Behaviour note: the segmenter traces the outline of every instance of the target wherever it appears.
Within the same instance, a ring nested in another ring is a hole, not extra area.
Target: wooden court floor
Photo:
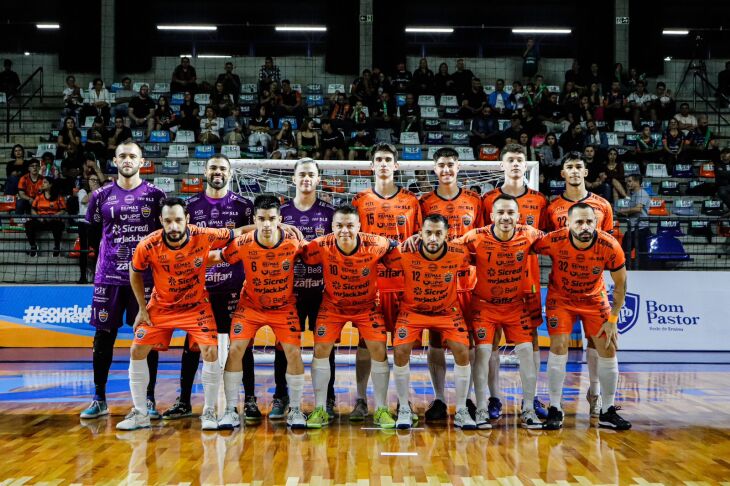
[[[371,422],[351,425],[346,416],[354,400],[353,367],[337,367],[338,411],[343,414],[331,427],[318,431],[289,432],[282,422],[266,422],[234,432],[200,432],[198,418],[155,424],[148,430],[120,433],[113,427],[129,409],[125,363],[115,364],[110,379],[112,417],[80,422],[78,412],[87,404],[93,376],[87,363],[0,363],[0,485],[41,484],[135,485],[152,484],[253,484],[262,485],[327,484],[479,485],[702,484],[730,484],[730,365],[623,365],[619,389],[621,413],[635,425],[630,432],[617,432],[597,428],[590,422],[584,397],[588,373],[578,365],[571,368],[566,385],[566,425],[563,431],[528,431],[519,428],[516,413],[520,388],[516,368],[503,368],[502,377],[506,414],[491,431],[462,432],[446,424],[423,424],[422,412],[431,398],[426,367],[413,368],[412,397],[422,421],[411,432],[373,430]],[[162,363],[157,391],[158,409],[163,410],[175,400],[178,369],[175,363]],[[274,370],[264,365],[257,372],[257,394],[263,411],[268,411]],[[195,412],[199,411],[202,397],[197,386],[193,397]],[[311,409],[312,397],[308,384],[304,408]],[[448,400],[453,401],[453,388],[447,385]],[[395,404],[394,386],[391,380],[391,405]],[[545,396],[543,371],[541,375],[541,394]]]

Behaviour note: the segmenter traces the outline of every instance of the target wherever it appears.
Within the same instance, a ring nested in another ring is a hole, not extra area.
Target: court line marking
[[[381,456],[418,456],[418,452],[381,452]]]

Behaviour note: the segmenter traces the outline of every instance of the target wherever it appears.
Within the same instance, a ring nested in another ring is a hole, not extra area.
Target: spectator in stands
[[[83,180],[82,187],[77,191],[77,196],[79,203],[79,208],[78,215],[86,215],[88,208],[88,201],[91,194],[97,189],[101,187],[101,182],[105,179],[94,173]]]
[[[93,87],[89,90],[87,98],[84,99],[85,103],[81,113],[82,120],[87,116],[102,116],[106,125],[110,119],[111,111],[111,97],[103,82],[101,78],[95,78],[92,83]]]
[[[398,126],[397,107],[395,102],[387,91],[383,91],[380,95],[374,107],[371,118],[375,127],[385,129],[397,130]]]
[[[644,125],[637,140],[635,151],[636,151],[636,159],[645,167],[647,163],[656,162],[662,151],[662,144],[661,139],[653,136],[650,125]]]
[[[182,105],[180,105],[180,117],[179,128],[185,130],[192,130],[197,133],[200,128],[200,108],[197,102],[194,101],[191,90],[184,93],[184,100]]]
[[[353,134],[350,149],[348,155],[348,160],[363,160],[368,159],[370,149],[372,148],[374,141],[374,137],[372,131],[367,127],[363,125],[358,128]]]
[[[274,115],[276,108],[277,97],[278,97],[281,91],[277,82],[270,82],[268,89],[262,91],[260,97],[260,105],[265,107],[268,118]]]
[[[275,145],[274,150],[270,157],[273,159],[295,159],[297,154],[296,140],[293,134],[292,126],[290,120],[284,120],[281,127],[274,140]]]
[[[547,180],[557,180],[560,176],[561,164],[564,153],[563,148],[558,144],[558,140],[556,134],[551,132],[546,135],[545,142],[540,148],[538,155],[541,167],[539,172],[545,174]]]
[[[93,154],[86,154],[86,158],[83,171],[82,177],[82,181],[88,181],[89,177],[96,176],[101,183],[106,182],[109,178],[105,175],[100,166],[98,160],[93,157]]]
[[[416,95],[431,95],[435,94],[435,77],[433,72],[428,67],[428,63],[426,58],[421,58],[419,62],[419,67],[413,74],[413,90]]]
[[[571,122],[577,121],[580,110],[580,93],[573,81],[566,81],[559,97],[559,103]]]
[[[132,130],[124,124],[124,119],[121,115],[115,116],[114,127],[107,132],[107,149],[113,154],[118,146],[132,140]],[[103,159],[97,156],[97,160]],[[102,158],[106,159],[106,155]]]
[[[512,114],[510,121],[510,126],[501,132],[500,148],[505,145],[509,143],[517,143],[520,135],[524,130],[522,125],[520,116],[517,114]]]
[[[539,160],[537,153],[536,148],[531,145],[531,140],[530,135],[524,130],[520,132],[520,133],[517,139],[513,141],[506,143],[516,143],[522,146],[525,154],[528,161],[535,161]]]
[[[522,75],[526,84],[537,73],[539,65],[540,55],[539,46],[531,36],[527,41],[525,49],[522,55],[523,60],[522,69]]]
[[[112,117],[116,117],[118,114],[125,117],[128,116],[129,102],[139,94],[133,90],[132,81],[128,76],[121,79],[122,88],[115,93],[115,102],[111,112]]]
[[[459,114],[461,118],[468,119],[473,117],[478,113],[482,112],[485,106],[490,106],[488,103],[488,98],[482,86],[481,79],[473,77],[471,81],[471,87],[468,92],[464,92],[462,95],[461,108]],[[496,115],[493,110],[490,110],[491,113]]]
[[[56,158],[65,158],[65,153],[70,150],[76,152],[81,145],[81,131],[76,127],[76,123],[75,119],[71,117],[67,117],[64,121],[64,126],[60,131],[57,140],[57,149]]]
[[[360,129],[366,125],[369,121],[368,112],[367,108],[363,106],[363,102],[359,100],[356,101],[350,118],[352,122],[356,129]]]
[[[688,160],[711,160],[715,161],[719,159],[719,147],[717,138],[710,128],[707,115],[702,114],[697,117],[697,126],[689,132],[686,138],[686,142],[685,155]]]
[[[406,95],[406,103],[400,108],[400,117],[401,123],[400,128],[400,132],[416,132],[420,134],[422,128],[421,123],[420,107],[417,103],[415,96],[410,93]]]
[[[244,129],[240,116],[240,108],[237,106],[233,106],[231,113],[224,119],[223,132],[223,140],[225,144],[232,145],[238,145],[243,141]]]
[[[600,84],[596,83],[591,83],[588,90],[587,94],[589,101],[593,107],[597,110],[600,108],[602,114],[603,108],[603,104],[604,98],[602,94],[602,88]]]
[[[464,59],[460,58],[456,62],[456,70],[452,75],[454,86],[455,93],[459,98],[460,103],[463,99],[472,88],[472,80],[475,76],[471,70],[465,68],[465,64]]]
[[[607,134],[598,130],[598,126],[596,121],[591,120],[586,122],[586,132],[584,142],[586,146],[590,145],[596,147],[600,151],[605,152],[608,148],[608,139]]]
[[[532,95],[532,102],[533,106],[538,106],[543,100],[547,99],[550,92],[547,86],[544,81],[544,77],[539,74],[534,77],[534,95]]]
[[[176,115],[169,103],[167,96],[163,95],[158,98],[154,114],[155,130],[166,130],[174,132],[176,131],[178,122]]]
[[[448,64],[444,62],[439,65],[438,71],[434,76],[434,90],[440,101],[440,97],[444,95],[451,95],[455,94],[455,84],[451,74],[449,72]]]
[[[614,68],[611,79],[611,83],[618,82],[619,84],[619,90],[623,92],[623,91],[627,86],[627,77],[624,71],[622,63],[615,63]]]
[[[585,137],[582,127],[579,123],[572,123],[567,131],[562,134],[559,139],[559,143],[565,152],[582,151],[585,145],[584,141]]]
[[[221,133],[223,129],[224,122],[222,118],[217,115],[213,106],[207,106],[205,110],[205,116],[200,122],[200,133],[198,139],[199,143],[204,144],[218,144],[221,139]]]
[[[565,83],[571,82],[575,86],[577,90],[582,90],[586,88],[586,85],[581,72],[580,71],[580,66],[578,60],[574,59],[572,63],[571,67],[565,74],[564,79]]]
[[[37,256],[38,250],[36,236],[38,231],[49,230],[52,232],[54,241],[53,256],[60,257],[60,246],[63,232],[65,228],[65,224],[63,220],[56,217],[66,213],[66,203],[64,198],[60,196],[54,182],[48,179],[42,179],[42,183],[40,192],[34,199],[32,205],[32,214],[41,217],[29,219],[25,224],[26,235],[30,246],[29,256]]]
[[[344,160],[344,152],[345,144],[344,135],[338,130],[333,128],[333,123],[329,120],[323,120],[321,126],[321,148],[323,152],[323,160]]]
[[[470,140],[470,144],[474,150],[475,156],[478,160],[479,152],[479,146],[487,144],[493,144],[498,141],[499,137],[497,117],[493,113],[491,108],[485,104],[480,112],[474,118],[472,122],[472,127]]]
[[[588,145],[584,149],[583,153],[586,167],[588,171],[588,175],[585,180],[587,189],[609,201],[612,199],[612,187],[608,179],[607,167],[605,162],[597,158],[597,151],[595,147]]]
[[[545,134],[547,130],[546,130],[545,126],[534,114],[534,110],[530,105],[526,105],[521,109],[522,119],[522,123],[523,129],[527,132],[531,139],[539,134]]]
[[[180,64],[173,70],[170,86],[171,93],[188,92],[195,93],[197,89],[197,76],[195,68],[192,66],[188,57],[183,57]]]
[[[656,86],[656,98],[654,104],[654,109],[659,120],[668,120],[675,114],[675,101],[672,96],[670,90],[666,89],[666,84],[663,82],[658,82]]]
[[[696,117],[690,113],[690,108],[688,103],[682,103],[680,106],[680,113],[675,114],[674,117],[678,122],[679,128],[685,135],[698,126],[698,121]]]
[[[634,91],[628,96],[627,101],[632,114],[632,117],[635,129],[639,129],[641,125],[641,120],[651,119],[653,121],[657,121],[657,114],[655,110],[656,95],[646,92],[645,87],[645,82],[642,80],[637,80],[635,91]]]
[[[64,109],[62,115],[64,118],[70,116],[76,118],[79,111],[83,106],[83,98],[81,94],[81,89],[78,85],[74,76],[70,75],[66,77],[66,86],[63,91],[63,95]]]
[[[256,110],[256,116],[251,119],[248,126],[249,133],[248,142],[248,146],[263,146],[268,154],[271,148],[272,140],[270,133],[269,133],[273,126],[271,120],[267,115],[265,106],[259,105]]]
[[[618,151],[614,148],[608,149],[606,167],[606,182],[610,187],[612,191],[612,198],[608,200],[615,202],[618,198],[627,198],[627,191],[624,185],[625,179],[623,164],[618,159]]]
[[[0,92],[5,92],[8,98],[16,94],[17,90],[21,84],[18,74],[12,70],[12,61],[9,59],[5,59],[3,63],[5,69],[0,74]]]
[[[210,96],[210,106],[214,107],[216,112],[222,117],[226,117],[230,115],[232,107],[234,106],[234,99],[232,94],[226,92],[222,82],[216,82],[213,91]]]
[[[719,163],[715,165],[715,182],[717,189],[717,194],[720,200],[722,200],[725,205],[725,210],[730,209],[730,148],[725,148],[721,151]]]
[[[561,133],[567,130],[570,125],[567,115],[558,103],[558,93],[548,93],[548,95],[543,97],[538,106],[538,119],[542,121],[548,131],[553,132]]]
[[[308,118],[304,123],[303,128],[296,133],[297,144],[299,151],[298,157],[300,158],[307,157],[315,159],[319,159],[321,155],[321,150],[319,135],[316,131],[314,120]]]
[[[262,92],[269,89],[272,82],[280,83],[281,75],[279,67],[275,65],[272,57],[266,57],[264,64],[259,71],[259,91]]]
[[[372,106],[377,96],[377,89],[372,77],[372,72],[368,69],[364,69],[361,76],[354,80],[351,86],[350,104],[354,105],[357,101],[361,101],[364,105],[369,107]]]
[[[129,103],[129,111],[128,115],[130,120],[130,128],[144,128],[145,132],[145,140],[149,138],[151,132],[154,128],[155,124],[155,102],[149,96],[149,85],[143,84],[140,88],[139,95],[132,99]]]
[[[304,114],[302,103],[301,94],[297,91],[292,90],[291,85],[289,80],[283,80],[281,93],[277,97],[277,104],[276,111],[277,117],[292,116],[296,117],[300,124]]]
[[[16,214],[30,214],[32,204],[37,195],[41,192],[42,184],[44,179],[40,174],[40,162],[36,159],[31,159],[28,163],[28,172],[21,177],[18,183],[18,191],[16,201]]]
[[[668,166],[671,167],[677,162],[681,154],[685,144],[685,136],[679,128],[679,121],[675,118],[671,118],[668,123],[668,127],[664,134],[662,141],[664,159]]]
[[[512,90],[509,95],[509,101],[512,106],[512,110],[521,110],[525,105],[527,101],[524,90],[523,84],[518,81],[514,81],[512,85]]]
[[[384,92],[388,92],[392,96],[393,93],[392,86],[387,76],[379,67],[375,66],[372,70],[372,75],[373,83],[375,87],[378,94]]]
[[[629,92],[633,92],[636,88],[639,81],[644,81],[645,74],[639,74],[637,69],[634,67],[630,67],[626,82],[627,88]]]
[[[730,104],[730,61],[725,63],[725,70],[718,72],[717,85],[717,94],[718,102],[721,107],[728,107]]]
[[[599,96],[603,89],[604,80],[602,75],[600,74],[599,67],[597,63],[591,63],[589,72],[585,75],[585,84],[589,89],[594,83],[598,88]]]
[[[223,87],[223,91],[227,94],[232,95],[237,101],[237,98],[240,93],[242,83],[239,76],[233,72],[234,67],[232,62],[225,62],[224,69],[224,73],[219,74],[216,83],[222,83]]]
[[[573,115],[573,120],[582,123],[590,121],[595,120],[596,114],[596,107],[591,103],[588,95],[581,96],[577,110]]]
[[[86,143],[84,145],[84,150],[87,152],[91,152],[95,154],[97,159],[105,159],[107,155],[107,149],[108,139],[103,119],[100,117],[96,117],[91,127],[87,129]]]
[[[504,91],[504,79],[497,79],[494,91],[488,95],[487,102],[495,114],[500,118],[505,118],[509,117],[514,107],[511,102],[509,94]]]
[[[627,100],[622,91],[620,81],[614,80],[611,85],[611,89],[604,99],[604,116],[606,121],[613,123],[615,120],[628,118],[629,114],[629,109]]]
[[[55,164],[54,157],[54,153],[46,151],[42,155],[40,161],[40,175],[45,178],[55,179],[59,176],[60,172],[59,168]]]
[[[413,77],[411,72],[407,70],[404,62],[399,62],[396,66],[395,71],[391,77],[392,90],[396,93],[408,93],[412,92],[412,83]]]
[[[11,160],[6,165],[6,179],[4,191],[5,195],[16,195],[18,192],[18,184],[21,178],[28,173],[28,163],[25,159],[25,150],[23,146],[19,144],[15,144],[11,150]]]
[[[646,191],[642,188],[642,176],[638,174],[633,174],[626,177],[626,185],[628,190],[629,204],[627,208],[616,208],[616,214],[628,217],[629,228],[623,237],[622,244],[626,256],[629,257],[635,248],[637,252],[638,269],[646,269],[646,264],[648,248],[648,240],[651,236],[651,232],[649,228],[648,211],[651,201],[650,197]]]

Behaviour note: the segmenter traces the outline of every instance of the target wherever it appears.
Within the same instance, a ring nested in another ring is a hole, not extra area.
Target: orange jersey
[[[294,263],[306,242],[300,242],[295,238],[281,231],[280,240],[274,248],[263,247],[256,239],[257,231],[238,236],[222,253],[222,257],[228,264],[234,264],[242,261],[246,277],[241,294],[243,307],[261,311],[275,309],[295,303],[294,290]]]
[[[552,231],[565,227],[567,224],[568,211],[570,207],[579,202],[585,203],[591,206],[595,211],[597,222],[597,228],[609,233],[613,231],[614,222],[613,211],[610,203],[603,198],[593,193],[589,193],[586,197],[578,201],[572,201],[561,195],[551,202],[547,209],[548,225]]]
[[[439,314],[452,313],[459,309],[457,297],[457,281],[456,276],[461,272],[468,270],[471,258],[468,250],[461,245],[450,243],[446,246],[444,253],[437,260],[431,260],[425,257],[422,251],[422,246],[417,252],[409,252],[393,251],[384,258],[383,263],[388,267],[404,271],[405,288],[402,295],[399,299],[402,310],[425,314]]]
[[[401,242],[420,230],[422,223],[422,217],[421,208],[417,197],[406,189],[399,187],[395,195],[388,198],[381,197],[371,188],[358,193],[352,200],[352,205],[358,209],[362,232],[376,235]],[[380,280],[378,285],[381,290],[401,290],[403,286],[403,272],[389,271],[381,265],[378,269],[378,276]]]
[[[341,313],[361,313],[373,307],[376,300],[377,286],[377,267],[381,259],[393,249],[398,247],[394,241],[380,236],[362,233],[358,233],[358,245],[352,254],[346,255],[337,247],[335,235],[331,234],[316,238],[305,247],[302,254],[302,260],[308,265],[322,265],[325,286],[324,290],[323,303],[337,309]]]
[[[552,263],[548,289],[549,293],[553,293],[572,301],[599,296],[605,292],[603,277],[603,270],[615,271],[621,269],[625,264],[625,255],[620,245],[610,234],[597,229],[593,244],[587,248],[582,250],[575,247],[570,232],[568,228],[562,228],[546,235],[534,245],[534,251],[551,257]]]
[[[547,215],[548,201],[546,197],[541,193],[532,189],[525,187],[525,192],[517,198],[520,218],[517,223],[532,226],[537,229],[542,230],[547,229],[548,221]],[[486,193],[482,198],[483,216],[484,226],[493,223],[491,216],[493,204],[495,199],[505,193],[499,188]]]
[[[476,257],[477,281],[473,297],[482,299],[492,304],[510,304],[523,298],[525,283],[528,267],[528,257],[533,243],[543,236],[542,232],[530,226],[517,224],[513,238],[507,241],[500,241],[494,234],[493,225],[471,231],[456,242],[461,242]]]
[[[30,174],[24,174],[18,182],[18,190],[23,191],[25,195],[33,199],[40,194],[42,185],[44,178],[40,174],[35,182],[31,179]]]
[[[165,308],[192,308],[204,301],[208,296],[205,286],[205,272],[209,250],[225,247],[233,238],[233,231],[229,229],[219,229],[203,228],[192,225],[187,226],[188,240],[181,248],[171,248],[164,239],[162,229],[152,233],[138,243],[132,258],[132,267],[134,271],[141,272],[151,268],[154,282],[154,287],[149,305]]]
[[[46,198],[44,194],[40,193],[33,201],[32,206],[35,211],[38,215],[54,215],[66,209],[66,205],[65,198],[62,196],[52,201]]]

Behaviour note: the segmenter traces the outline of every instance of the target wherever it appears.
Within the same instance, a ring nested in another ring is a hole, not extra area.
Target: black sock
[[[329,356],[329,361],[331,374],[330,379],[328,384],[327,399],[330,400],[334,400],[335,398],[334,388],[335,376],[335,348],[333,347]]]
[[[255,397],[255,376],[253,350],[252,347],[248,347],[245,352],[242,359],[243,375],[242,381],[246,400],[250,397]]]
[[[187,404],[191,404],[191,397],[192,389],[196,373],[199,365],[200,357],[200,352],[190,351],[189,336],[186,336],[181,361],[180,388],[180,401]]]
[[[274,396],[275,398],[284,399],[288,397],[288,389],[286,379],[286,371],[288,364],[285,352],[281,349],[275,349],[274,371],[275,385],[275,391]]]
[[[94,336],[93,347],[93,366],[95,390],[94,400],[106,401],[105,391],[109,373],[113,358],[113,349],[117,334],[117,329],[107,330],[101,330],[97,329]]]
[[[147,389],[147,398],[155,402],[155,397],[154,392],[156,383],[158,367],[159,357],[159,352],[154,350],[149,352],[147,358],[147,362],[149,370],[149,381]]]

